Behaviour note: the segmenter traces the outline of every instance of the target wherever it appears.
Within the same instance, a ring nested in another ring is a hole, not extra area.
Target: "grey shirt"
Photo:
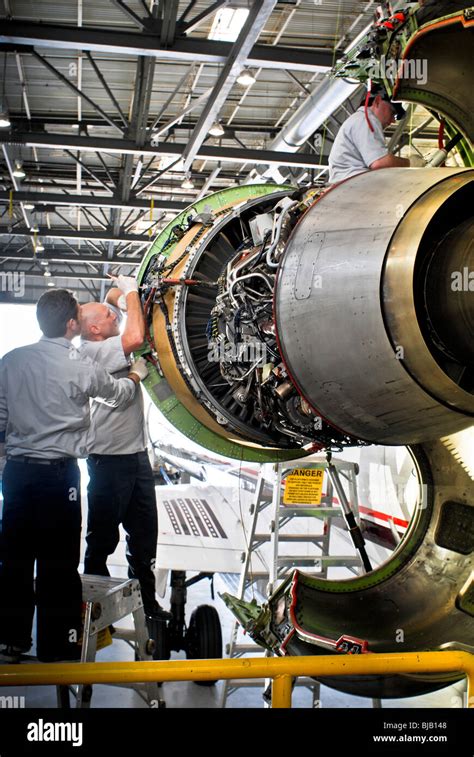
[[[368,117],[374,129],[373,133],[370,129],[365,116],[363,105],[343,123],[335,139],[329,158],[329,183],[335,183],[355,175],[368,169],[372,163],[388,154],[388,150],[384,138],[382,124],[374,113],[368,108]]]
[[[94,401],[91,408],[91,421],[94,431],[94,440],[91,450],[92,454],[104,454],[108,455],[131,454],[145,450],[146,446],[145,427],[142,392],[138,389],[131,403],[126,406],[115,409]],[[97,362],[114,376],[120,377],[128,374],[130,361],[124,353],[120,335],[96,342],[88,341],[81,341],[81,354]]]
[[[135,394],[135,383],[130,379],[115,381],[106,370],[89,360],[80,358],[79,351],[65,338],[41,338],[37,343],[15,349],[5,355],[0,364],[0,437],[5,432],[6,452],[8,457],[25,456],[42,458],[85,457],[89,454],[92,437],[92,428],[90,422],[89,397],[100,397],[115,407],[129,402]]]

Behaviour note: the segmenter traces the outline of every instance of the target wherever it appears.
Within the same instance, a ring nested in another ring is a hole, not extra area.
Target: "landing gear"
[[[170,610],[172,614],[172,620],[167,623],[157,621],[156,632],[153,636],[156,643],[153,659],[169,659],[171,650],[177,651],[184,650],[188,659],[207,659],[222,658],[222,634],[219,616],[215,608],[209,605],[200,605],[192,613],[188,630],[185,621],[185,608],[187,596],[187,587],[205,578],[213,579],[213,574],[201,574],[186,581],[186,571],[172,570],[171,575],[171,597]],[[208,686],[214,685],[216,681],[202,681],[198,684]]]
[[[201,605],[194,610],[192,614],[186,638],[186,653],[188,658],[193,659],[205,659],[222,658],[222,639],[221,626],[219,616],[215,608],[208,605]],[[216,681],[197,681],[198,685],[209,686],[215,685]]]

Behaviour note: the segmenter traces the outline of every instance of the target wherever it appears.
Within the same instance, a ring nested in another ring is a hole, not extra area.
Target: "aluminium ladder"
[[[345,528],[343,509],[350,509],[358,517],[358,501],[356,477],[358,472],[357,464],[339,460],[331,459],[310,463],[294,462],[263,465],[256,485],[255,500],[250,509],[251,521],[246,549],[242,556],[242,563],[237,595],[239,599],[244,599],[258,583],[265,582],[267,587],[260,594],[270,596],[276,588],[276,584],[288,576],[289,572],[296,568],[303,568],[305,572],[323,578],[327,578],[329,567],[346,568],[357,575],[363,558],[359,555],[330,555],[330,543],[332,527],[337,523],[338,527]],[[282,482],[295,468],[314,469],[324,469],[326,473],[326,493],[322,496],[320,505],[282,505]],[[226,649],[229,657],[242,657],[248,654],[272,655],[253,642],[242,643],[239,639],[239,622],[234,620],[230,642]],[[322,533],[288,532],[287,525],[300,518],[310,518],[323,523]],[[229,696],[241,687],[262,687],[263,681],[229,680],[223,682],[221,706],[225,707]],[[319,706],[319,683],[310,678],[302,677],[297,680],[296,685],[309,688],[312,693],[313,707]],[[282,545],[299,545],[315,548],[312,554],[282,554]],[[263,569],[255,569],[256,562],[264,562],[260,553],[262,546],[269,544],[269,555]],[[262,526],[262,515],[265,511],[270,513],[266,531],[258,531]],[[345,497],[340,478],[346,479],[350,497]],[[334,502],[336,494],[339,498],[339,507]]]

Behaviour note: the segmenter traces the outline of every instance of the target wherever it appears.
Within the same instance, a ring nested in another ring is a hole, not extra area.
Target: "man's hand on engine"
[[[129,276],[120,275],[116,277],[111,276],[115,284],[120,290],[126,299],[127,295],[133,292],[138,292],[138,284],[137,280],[133,277]]]
[[[148,369],[146,360],[142,357],[141,357],[134,361],[130,369],[129,374],[135,374],[141,381],[145,379],[148,375]]]

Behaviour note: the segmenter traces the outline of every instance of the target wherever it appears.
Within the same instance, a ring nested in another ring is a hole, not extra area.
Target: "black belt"
[[[17,462],[25,464],[46,465],[64,465],[72,461],[76,461],[76,458],[71,457],[67,457],[48,459],[38,458],[32,457],[16,456],[12,456],[7,458],[7,460],[13,462]]]

